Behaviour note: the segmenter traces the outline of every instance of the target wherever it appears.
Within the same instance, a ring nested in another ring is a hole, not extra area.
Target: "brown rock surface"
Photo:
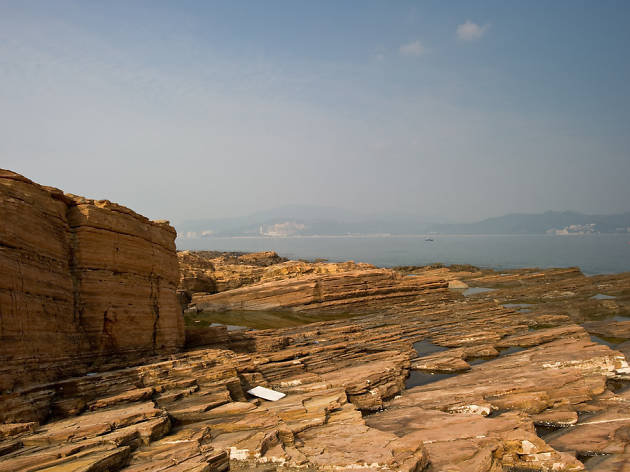
[[[257,283],[316,275],[333,274],[355,270],[374,269],[372,265],[350,261],[341,263],[290,261],[271,251],[255,253],[225,253],[214,251],[179,251],[178,256],[180,271],[180,278],[179,289],[187,292],[191,295],[195,293],[201,293],[210,294],[229,290]]]
[[[361,306],[380,304],[384,301],[398,303],[411,300],[435,292],[445,292],[448,285],[445,281],[434,277],[403,277],[394,271],[386,269],[366,269],[362,270],[347,271],[333,275],[314,275],[256,284],[229,291],[211,295],[198,294],[193,296],[192,302],[199,310],[208,311],[247,310],[292,310],[296,311],[317,310],[350,310],[358,312]]]
[[[59,190],[38,185],[15,173],[0,169],[0,369],[0,392],[38,381],[48,380],[85,372],[89,364],[114,362],[116,358],[139,359],[151,353],[172,352],[183,346],[184,336],[183,325],[175,295],[178,274],[174,243],[175,232],[167,223],[150,221],[126,208],[106,201],[95,201],[63,193]]]
[[[620,471],[630,463],[630,370],[625,354],[625,321],[630,295],[630,274],[585,277],[575,269],[490,271],[467,266],[385,269],[356,265],[324,265],[278,261],[274,255],[215,255],[203,258],[192,279],[199,280],[206,269],[213,284],[236,280],[238,287],[210,295],[194,295],[197,304],[216,309],[293,310],[289,313],[337,313],[344,318],[276,329],[232,331],[223,326],[190,329],[188,352],[170,350],[181,342],[180,320],[155,331],[155,321],[162,320],[162,285],[153,285],[151,273],[167,284],[165,307],[175,302],[170,230],[107,202],[92,202],[44,188],[11,174],[5,174],[0,212],[13,223],[0,231],[0,253],[10,270],[0,272],[1,333],[21,357],[2,359],[14,369],[19,358],[24,370],[5,370],[16,375],[41,375],[61,358],[80,363],[111,356],[113,361],[90,372],[59,369],[24,387],[0,392],[0,471],[183,471],[423,471],[427,472],[572,471],[585,470]],[[275,403],[248,396],[246,390],[258,384],[287,394]],[[116,368],[115,355],[145,355],[143,362]],[[495,290],[467,296],[462,293],[463,284]],[[146,315],[158,304],[160,319]],[[74,338],[82,350],[66,350]],[[28,340],[49,344],[27,347]],[[593,298],[599,292],[616,298]]]
[[[167,463],[175,464],[183,470],[195,464],[208,470],[225,470],[228,452],[234,466],[251,470],[260,465],[272,464],[278,469],[305,466],[314,470],[347,467],[357,470],[422,470],[430,460],[433,467],[453,458],[453,452],[444,445],[448,441],[463,441],[456,448],[460,465],[478,461],[489,464],[498,463],[492,454],[502,450],[501,464],[527,462],[536,466],[553,461],[569,466],[577,461],[561,455],[535,438],[531,424],[526,418],[486,419],[478,415],[442,413],[425,402],[420,406],[405,406],[412,417],[434,418],[452,436],[441,440],[435,427],[419,432],[398,420],[394,421],[409,434],[383,426],[382,419],[387,417],[389,410],[364,420],[353,404],[367,410],[378,406],[364,400],[363,394],[384,399],[400,394],[412,352],[409,344],[401,345],[401,339],[415,340],[431,329],[440,331],[445,338],[457,338],[464,334],[440,325],[440,310],[426,308],[423,312],[405,317],[406,331],[379,314],[358,322],[340,321],[284,330],[280,333],[252,332],[253,337],[283,336],[294,340],[283,349],[237,356],[228,351],[202,350],[179,355],[169,361],[67,381],[40,387],[57,392],[53,397],[58,403],[66,400],[66,391],[73,398],[96,407],[95,411],[50,422],[32,433],[22,432],[15,436],[24,446],[4,456],[0,464],[6,468],[49,461],[55,465],[63,453],[64,464],[98,464],[106,458],[119,468],[127,464],[128,470],[149,470]],[[243,380],[258,375],[260,383],[285,391],[288,396],[276,403],[246,401],[241,386]],[[467,430],[489,437],[483,444],[490,456],[461,457],[464,449],[479,446],[477,438],[466,446]],[[458,316],[474,325],[485,321],[476,303],[473,309],[461,306]],[[616,355],[604,347],[593,345],[604,359],[616,360]],[[176,421],[171,434],[163,423],[166,413]],[[615,366],[603,367],[602,361],[590,371],[609,373]],[[524,457],[520,448],[525,440],[532,444]],[[112,395],[113,385],[129,393]],[[153,402],[146,403],[146,393],[154,391]],[[549,455],[546,459],[535,458],[538,452]],[[390,411],[399,413],[404,409],[395,405]],[[507,330],[519,329],[519,321]],[[453,439],[454,431],[460,431],[460,436]],[[374,424],[372,418],[381,418],[381,422]],[[505,317],[497,326],[507,324]],[[144,386],[139,392],[138,381]]]
[[[7,468],[43,460],[57,461],[61,450],[66,464],[98,463],[105,457],[114,462],[113,470],[145,471],[152,470],[197,470],[226,470],[228,463],[232,470],[444,470],[495,472],[502,470],[583,470],[582,464],[570,452],[570,437],[557,446],[538,437],[533,424],[551,423],[550,418],[566,418],[587,411],[611,412],[613,398],[606,381],[623,375],[629,369],[623,355],[591,340],[582,328],[572,325],[529,332],[522,314],[485,301],[454,300],[389,306],[383,313],[276,330],[225,333],[239,342],[248,338],[248,354],[208,348],[175,355],[170,360],[43,385],[11,400],[16,407],[21,398],[23,414],[12,421],[46,417],[31,412],[43,392],[49,392],[49,409],[58,413],[34,431],[19,427],[10,439],[21,442],[0,460]],[[409,369],[421,360],[411,346],[420,341],[456,346],[430,356],[473,360],[482,355],[494,355],[496,359],[473,365],[467,373],[404,390]],[[279,402],[265,402],[245,395],[244,389],[260,384],[288,394]],[[522,349],[507,355],[499,354],[505,347]],[[163,423],[168,415],[173,425]]]

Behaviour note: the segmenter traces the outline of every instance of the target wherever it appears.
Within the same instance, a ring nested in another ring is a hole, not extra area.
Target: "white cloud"
[[[426,53],[427,50],[422,44],[419,40],[417,40],[407,44],[401,45],[399,49],[400,54],[407,56],[419,56]]]
[[[487,30],[489,26],[488,24],[481,26],[469,20],[468,19],[465,23],[458,25],[456,33],[459,39],[466,41],[472,41],[476,40],[480,38],[484,35]]]

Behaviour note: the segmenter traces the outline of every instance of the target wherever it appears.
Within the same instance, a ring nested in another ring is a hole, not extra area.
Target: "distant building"
[[[561,235],[569,235],[592,234],[596,234],[600,232],[596,230],[596,225],[597,224],[593,223],[581,225],[575,224],[567,226],[561,229],[553,228],[546,231],[546,234]]]
[[[260,225],[259,230],[259,234],[263,236],[282,237],[298,235],[306,229],[306,225],[301,223],[288,221],[286,222],[273,224],[271,225]]]

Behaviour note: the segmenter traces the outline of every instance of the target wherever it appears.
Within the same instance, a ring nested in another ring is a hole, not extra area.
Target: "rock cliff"
[[[184,344],[183,322],[175,294],[178,281],[178,268],[174,242],[176,231],[166,222],[154,222],[124,207],[106,200],[96,201],[64,193],[58,189],[41,186],[11,171],[0,170],[0,392],[39,382],[85,373],[89,369],[142,358],[148,354],[174,352]]]

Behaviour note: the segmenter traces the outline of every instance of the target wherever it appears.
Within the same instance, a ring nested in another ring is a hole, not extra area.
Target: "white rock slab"
[[[247,393],[266,400],[273,401],[277,401],[286,396],[286,394],[269,389],[261,386],[256,387],[251,389],[247,391]]]

